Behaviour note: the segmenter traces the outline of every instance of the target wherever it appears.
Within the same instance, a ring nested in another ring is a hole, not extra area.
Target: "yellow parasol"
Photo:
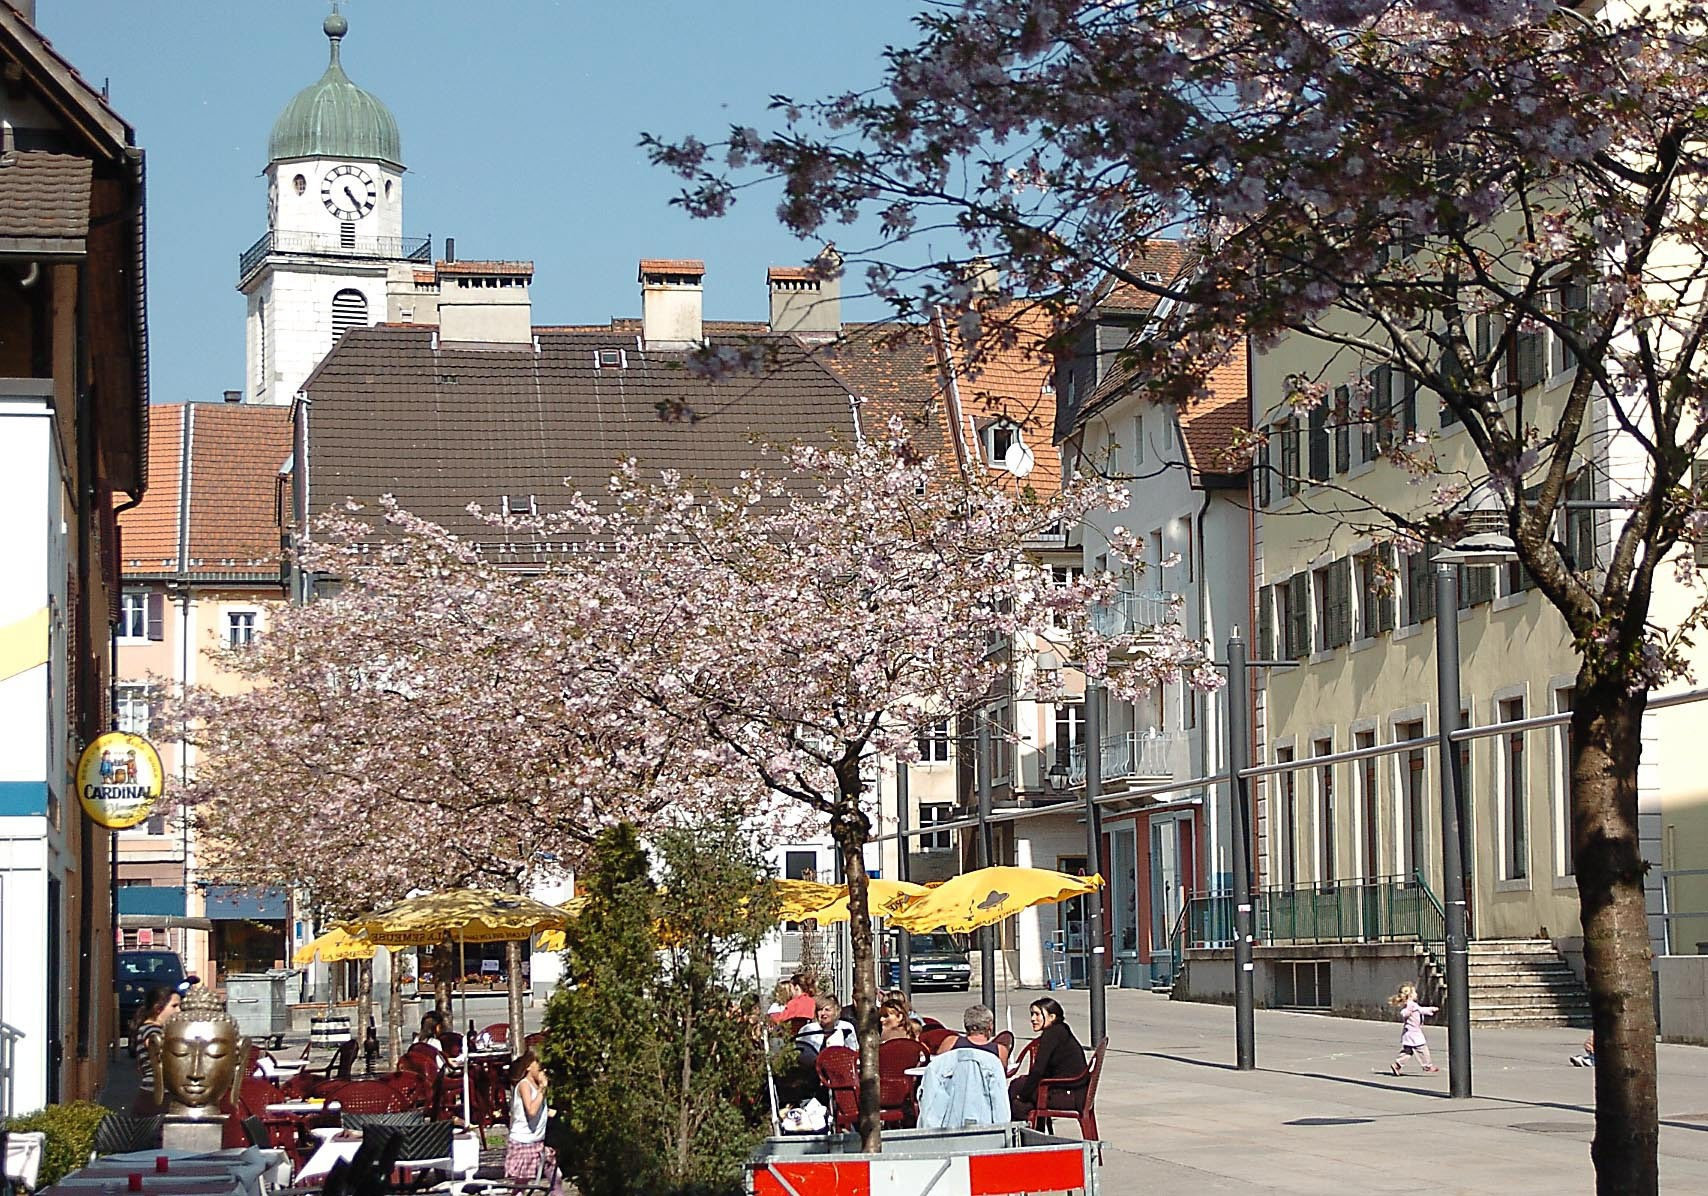
[[[390,946],[436,945],[448,937],[465,942],[499,942],[525,939],[545,929],[562,929],[570,915],[561,909],[524,896],[474,889],[449,891],[408,899],[383,912],[366,915],[341,924],[341,928],[374,944]]]
[[[883,878],[870,878],[868,882],[868,905],[870,913],[877,917],[892,917],[929,891],[925,885]],[[847,885],[835,886],[836,896],[830,903],[803,915],[822,924],[847,921],[849,917],[849,899]]]
[[[1100,875],[1077,877],[1049,870],[1002,866],[983,869],[953,877],[912,902],[890,918],[890,924],[916,934],[941,930],[962,933],[999,922],[1034,905],[1058,902],[1094,892],[1104,884]]]
[[[328,963],[367,960],[372,958],[377,944],[371,940],[356,937],[339,928],[333,928],[300,948],[292,957],[293,966],[306,967],[318,957],[321,962]]]
[[[562,927],[540,931],[534,944],[537,950],[556,952],[563,951],[567,945]],[[567,919],[573,919],[579,916],[586,903],[587,899],[585,895],[577,895],[561,903],[557,908],[565,913]]]
[[[845,887],[804,880],[778,879],[772,882],[780,900],[778,916],[781,921],[800,921],[814,916],[816,911],[828,905],[846,894]]]

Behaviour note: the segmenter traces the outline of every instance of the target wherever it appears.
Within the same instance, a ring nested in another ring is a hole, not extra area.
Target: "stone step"
[[[1477,939],[1469,942],[1468,947],[1471,954],[1475,954],[1494,951],[1509,951],[1553,955],[1557,954],[1556,949],[1548,939]]]
[[[1517,984],[1489,986],[1473,984],[1470,988],[1473,999],[1488,1000],[1517,999],[1555,999],[1579,1001],[1587,1001],[1587,995],[1580,989],[1574,986],[1533,984],[1529,985]]]
[[[1592,1025],[1589,1014],[1522,1016],[1498,1015],[1479,1015],[1474,1013],[1471,1020],[1472,1027],[1515,1028],[1540,1028],[1553,1027],[1587,1029]]]
[[[1502,960],[1470,960],[1468,966],[1469,974],[1474,975],[1514,973],[1542,975],[1558,975],[1576,979],[1576,974],[1563,962],[1551,962]]]

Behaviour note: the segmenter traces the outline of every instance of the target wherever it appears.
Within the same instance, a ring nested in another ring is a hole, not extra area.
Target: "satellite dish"
[[[1016,441],[1008,449],[1003,458],[1003,466],[1018,478],[1025,478],[1032,472],[1035,462],[1034,454],[1022,442]]]

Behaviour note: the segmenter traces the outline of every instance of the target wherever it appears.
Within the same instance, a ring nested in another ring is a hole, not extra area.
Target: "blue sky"
[[[454,236],[459,256],[534,259],[533,307],[537,323],[589,322],[639,313],[636,264],[642,256],[700,257],[708,264],[706,311],[708,318],[764,318],[766,266],[801,262],[813,252],[776,226],[770,199],[750,194],[723,220],[696,223],[668,205],[675,183],[636,148],[640,132],[715,135],[735,120],[765,127],[772,93],[812,98],[877,81],[885,44],[910,44],[921,0],[684,3],[679,0],[351,0],[342,61],[353,80],[388,103],[399,121],[410,182],[405,216],[409,235]],[[293,94],[318,78],[327,60],[323,0],[38,0],[40,28],[92,83],[110,83],[112,101],[147,151],[152,388],[156,401],[213,400],[243,380],[243,300],[235,289],[238,254],[266,230],[265,145],[272,122]],[[881,314],[851,302],[850,318]]]

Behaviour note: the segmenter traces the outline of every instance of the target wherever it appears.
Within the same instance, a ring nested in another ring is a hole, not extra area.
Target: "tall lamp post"
[[[1462,728],[1461,707],[1458,570],[1460,566],[1491,567],[1518,560],[1510,539],[1503,533],[1488,531],[1470,534],[1435,556],[1438,705],[1438,741],[1440,758],[1443,901],[1445,915],[1449,1077],[1451,1098],[1472,1097],[1471,1020],[1469,1005],[1466,876],[1461,826],[1466,815],[1459,748],[1452,738]]]
[[[992,804],[991,786],[992,748],[988,715],[982,711],[977,716],[977,788],[978,810],[977,865],[980,869],[991,867],[994,857],[993,829],[990,820]],[[981,964],[981,1003],[994,1010],[996,1002],[996,977],[994,943],[995,927],[986,926],[979,929]]]
[[[905,884],[910,881],[910,845],[909,832],[911,819],[910,800],[910,765],[905,761],[898,761],[896,776],[898,847],[897,879]],[[899,970],[899,986],[905,998],[911,1003],[912,991],[910,935],[904,930],[896,929],[891,932],[894,936],[894,947]]]
[[[1103,874],[1101,820],[1098,801],[1101,796],[1101,683],[1087,676],[1085,690],[1086,774],[1084,800],[1087,841],[1087,865],[1091,874]],[[1106,940],[1103,913],[1103,895],[1100,890],[1085,895],[1085,932],[1087,941],[1090,1041],[1094,1047],[1103,1041],[1106,1033]]]

